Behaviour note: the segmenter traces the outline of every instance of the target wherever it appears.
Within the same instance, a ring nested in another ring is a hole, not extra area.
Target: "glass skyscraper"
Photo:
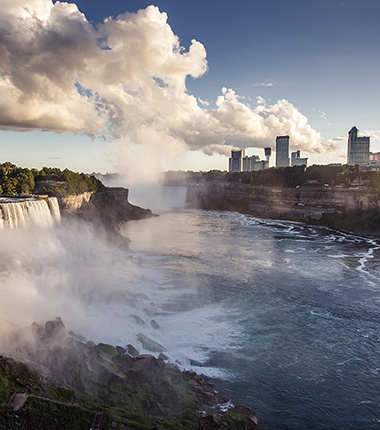
[[[289,167],[290,162],[289,157],[289,136],[277,136],[276,139],[276,167]]]

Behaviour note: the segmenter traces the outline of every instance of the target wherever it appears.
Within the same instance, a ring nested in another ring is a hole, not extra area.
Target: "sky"
[[[0,0],[2,13],[0,19],[0,147],[1,159],[26,167],[52,166],[87,172],[117,172],[146,177],[159,170],[227,170],[229,152],[235,148],[246,148],[246,154],[264,156],[264,146],[275,146],[275,136],[289,134],[291,151],[301,149],[301,156],[309,157],[309,164],[346,163],[347,131],[356,124],[361,135],[371,136],[371,151],[380,151],[380,86],[379,27],[380,3],[376,0],[197,0],[189,1],[167,0],[154,3],[136,0],[78,0],[74,2],[53,2],[49,0]]]

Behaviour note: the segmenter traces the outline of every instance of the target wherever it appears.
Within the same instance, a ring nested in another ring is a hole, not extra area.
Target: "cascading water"
[[[0,223],[0,228],[12,228],[21,227],[32,224],[42,227],[51,227],[55,221],[60,221],[60,212],[57,198],[51,196],[47,201],[43,199],[29,198],[0,198],[0,214],[1,218]]]
[[[178,208],[184,208],[186,205],[187,187],[181,186],[164,186],[163,189],[163,200],[167,207],[171,209]]]
[[[48,205],[52,216],[54,221],[60,221],[61,218],[59,205],[58,203],[58,199],[54,197],[52,197],[48,199]]]

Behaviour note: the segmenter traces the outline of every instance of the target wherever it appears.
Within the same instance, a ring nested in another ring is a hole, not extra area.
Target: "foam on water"
[[[380,278],[376,263],[380,249],[376,241],[321,228],[310,229],[303,224],[260,220],[238,214],[222,212],[183,211],[128,224],[122,232],[131,239],[129,250],[117,249],[86,224],[62,222],[43,234],[37,227],[29,231],[0,231],[0,317],[27,324],[61,316],[68,329],[90,340],[124,346],[130,342],[141,352],[151,353],[139,341],[139,334],[143,334],[164,347],[169,358],[183,366],[222,380],[222,384],[237,402],[244,402],[258,411],[261,429],[288,428],[303,430],[323,421],[325,428],[356,428],[358,422],[377,421],[378,372],[380,319],[378,312]],[[360,412],[354,408],[360,403]],[[346,416],[353,418],[348,424]]]

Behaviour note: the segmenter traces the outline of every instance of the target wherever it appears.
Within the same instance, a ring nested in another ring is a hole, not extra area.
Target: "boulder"
[[[159,353],[164,352],[168,352],[167,351],[163,346],[146,336],[142,334],[138,334],[137,338],[138,340],[146,350],[153,352],[157,352]]]
[[[134,358],[139,356],[140,354],[139,352],[133,345],[129,344],[127,346],[127,352],[130,356],[134,357]]]
[[[161,328],[159,324],[153,319],[150,322],[150,324],[152,328],[157,330]]]
[[[116,349],[119,354],[122,355],[126,354],[127,350],[124,348],[120,346],[116,346]]]
[[[156,359],[153,355],[143,354],[138,357],[135,360],[132,370],[132,372],[136,373],[145,372],[152,370],[155,367],[156,363],[155,364]]]
[[[131,319],[137,324],[141,326],[144,326],[145,325],[145,321],[140,317],[136,315],[132,314],[134,315],[129,315],[130,320]]]

